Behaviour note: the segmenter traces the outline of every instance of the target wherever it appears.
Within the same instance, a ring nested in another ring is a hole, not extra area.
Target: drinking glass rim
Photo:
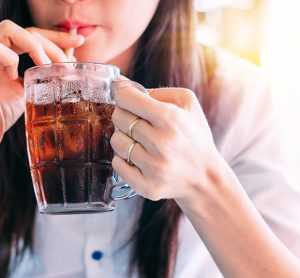
[[[54,66],[65,65],[75,65],[73,64],[80,65],[93,65],[100,68],[104,68],[104,67],[113,69],[113,70],[118,72],[119,75],[120,73],[120,68],[114,65],[110,64],[101,63],[95,62],[73,62],[68,61],[64,62],[57,62],[40,65],[36,65],[25,70],[24,75],[24,76],[30,74],[36,70],[39,69],[44,69],[48,67]]]

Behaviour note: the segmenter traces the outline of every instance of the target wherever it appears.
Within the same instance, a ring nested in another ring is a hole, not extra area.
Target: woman
[[[255,68],[234,58],[197,46],[194,37],[194,13],[192,0],[130,0],[126,1],[110,0],[61,1],[57,0],[1,0],[1,20],[0,31],[0,59],[2,67],[0,78],[0,133],[3,138],[0,147],[0,276],[29,277],[223,277],[300,277],[300,266],[297,258],[300,254],[300,194],[289,182],[285,174],[276,122],[270,107],[267,86]],[[49,216],[37,213],[26,153],[23,115],[23,83],[20,77],[25,69],[33,64],[67,61],[64,50],[75,47],[74,59],[115,64],[120,67],[124,75],[148,87],[151,99],[135,93],[134,88],[116,85],[115,92],[117,107],[113,114],[114,124],[120,129],[112,136],[111,143],[116,153],[113,162],[114,169],[142,196],[118,203],[115,212],[91,215]],[[75,25],[79,35],[65,33]],[[129,155],[133,165],[126,162],[129,148],[136,141]],[[130,137],[126,130],[135,121]]]

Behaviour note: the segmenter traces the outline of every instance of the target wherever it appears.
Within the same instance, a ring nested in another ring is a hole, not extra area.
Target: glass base
[[[46,204],[39,206],[39,209],[40,213],[47,214],[53,214],[57,215],[64,214],[78,214],[97,213],[108,212],[114,210],[115,206],[114,203],[107,204],[103,203],[70,203],[68,204]]]

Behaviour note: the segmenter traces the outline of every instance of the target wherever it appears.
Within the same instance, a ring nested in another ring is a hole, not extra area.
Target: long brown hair
[[[194,35],[195,19],[194,15],[193,0],[162,0],[159,4],[155,15],[140,40],[139,48],[130,78],[148,87],[173,86],[191,88],[201,100],[201,93],[204,89],[203,74],[201,70],[199,55]],[[0,147],[0,277],[6,277],[13,263],[10,258],[20,259],[25,250],[33,246],[33,230],[36,202],[34,196],[26,150],[24,124],[24,119],[22,116],[18,121],[5,135]],[[131,270],[136,267],[140,277],[154,278],[153,277],[163,278],[172,276],[176,256],[178,227],[181,211],[173,200],[163,200],[156,202],[145,200],[135,233],[133,235]],[[24,27],[33,25],[25,1],[21,0],[0,0],[0,20],[9,19]],[[30,66],[30,61],[22,58],[20,62],[20,75]],[[16,254],[12,254],[12,250],[16,250]]]

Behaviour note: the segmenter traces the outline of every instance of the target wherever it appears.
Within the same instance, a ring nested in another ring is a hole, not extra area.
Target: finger
[[[198,102],[198,100],[195,94],[195,93],[188,89],[180,88],[160,88],[156,89],[148,89],[148,92],[151,97],[159,101],[174,104],[181,108],[188,110],[194,103],[195,101]]]
[[[77,58],[75,56],[71,56],[69,57],[66,55],[68,59],[69,62],[77,62]]]
[[[8,77],[12,79],[17,79],[18,77],[18,72],[17,70],[19,61],[19,57],[17,54],[7,47],[0,43],[0,64],[3,68]]]
[[[124,75],[120,75],[117,79],[116,81],[125,81],[128,80],[126,81],[130,80],[125,76]]]
[[[136,141],[143,145],[147,152],[151,153],[153,148],[152,138],[155,138],[155,129],[146,121],[142,119],[140,119],[134,126],[132,130],[132,138]],[[124,133],[127,134],[129,125],[137,118],[136,115],[133,114],[129,112],[118,107],[116,107],[112,115],[112,120],[115,126],[116,127]]]
[[[188,89],[180,88],[160,88],[156,89],[148,89],[148,92],[151,97],[159,101],[171,104],[183,109],[194,115],[196,116],[194,117],[199,117],[199,116],[204,119],[205,119],[205,115],[203,111],[200,103],[194,92]]]
[[[56,31],[44,29],[34,27],[30,27],[26,29],[32,33],[38,33],[44,37],[51,41],[58,46],[63,49],[74,48],[81,46],[84,42],[85,40],[83,36],[81,35],[75,34],[71,34],[66,32]]]
[[[46,54],[40,42],[34,38],[31,33],[30,33],[16,24],[8,20],[5,20],[0,23],[0,41],[9,48],[16,49],[18,52],[18,54],[28,53],[32,59],[34,63],[38,65],[42,64],[51,63],[50,59]]]
[[[41,42],[44,49],[46,53],[52,62],[65,62],[69,60],[62,49],[60,48],[52,42],[38,33],[32,33],[33,37],[34,36]]]
[[[112,135],[111,140],[111,145],[116,154],[125,160],[129,159],[128,158],[129,150],[131,146],[135,141],[134,141],[130,138],[120,131],[117,131]],[[141,144],[137,143],[136,143],[132,149],[130,155],[130,161],[141,169],[143,169],[150,158],[148,153],[145,150]]]
[[[142,92],[138,89],[130,85],[127,81],[123,82],[119,81],[113,83],[114,99],[115,97],[116,105],[122,109],[126,110],[149,122],[155,127],[157,121],[159,117],[159,112],[164,109],[163,105],[164,103],[150,97]]]
[[[129,184],[132,189],[137,193],[141,195],[143,194],[143,190],[140,188],[144,188],[146,184],[146,179],[141,171],[138,167],[131,165],[130,165],[123,159],[117,155],[115,155],[112,161],[112,166],[114,169],[123,180],[128,184]]]

